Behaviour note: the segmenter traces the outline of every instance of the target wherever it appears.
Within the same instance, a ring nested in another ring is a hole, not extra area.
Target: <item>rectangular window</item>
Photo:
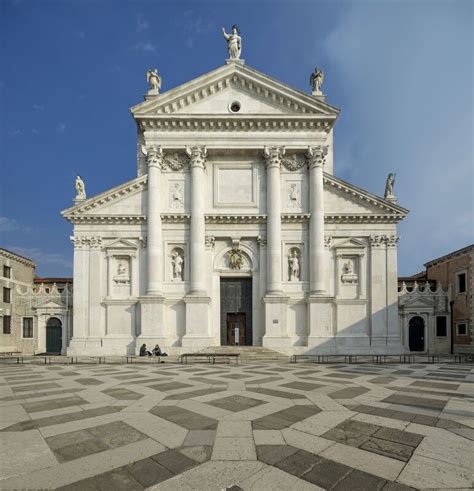
[[[457,293],[462,293],[466,292],[466,273],[461,273],[457,275]]]
[[[11,316],[9,316],[5,315],[4,317],[3,315],[3,334],[11,334]]]
[[[467,324],[465,323],[458,323],[457,326],[457,333],[460,337],[461,336],[467,335]]]
[[[446,337],[447,335],[447,317],[445,316],[437,316],[436,319],[436,336],[439,337]]]
[[[9,288],[4,287],[3,290],[3,302],[6,303],[11,303],[11,289]]]
[[[11,267],[5,266],[3,266],[3,274],[4,278],[11,278]]]
[[[33,318],[31,317],[27,317],[23,318],[23,338],[33,338]]]

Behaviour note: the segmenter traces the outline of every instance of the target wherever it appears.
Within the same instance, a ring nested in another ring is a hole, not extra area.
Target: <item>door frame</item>
[[[425,351],[426,351],[427,341],[428,343],[427,334],[427,319],[422,315],[418,314],[414,314],[408,318],[407,326],[408,336],[407,342],[410,352],[417,353],[421,353]],[[417,317],[421,319],[423,322],[423,340],[422,338],[423,345],[423,349],[419,351],[412,351],[411,347],[410,346],[410,324],[413,319],[417,318]]]

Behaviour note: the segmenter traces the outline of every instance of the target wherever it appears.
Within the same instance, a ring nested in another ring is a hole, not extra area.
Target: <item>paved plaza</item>
[[[137,489],[268,490],[332,489],[337,490],[472,489],[474,465],[474,367],[467,365],[324,365],[263,362],[239,365],[176,364],[168,362],[163,364],[105,365],[1,365],[0,370],[0,485],[1,489],[133,490]]]

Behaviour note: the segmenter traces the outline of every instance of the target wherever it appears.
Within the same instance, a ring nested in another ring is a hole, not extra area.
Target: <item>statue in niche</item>
[[[353,261],[351,259],[347,259],[343,264],[342,268],[342,272],[341,281],[344,283],[357,283],[357,279],[358,279],[357,275],[355,274]]]
[[[324,79],[324,74],[322,70],[320,68],[316,67],[313,73],[311,74],[310,79],[310,84],[312,88],[312,92],[315,93],[321,93],[321,89]]]
[[[227,34],[223,26],[222,31],[225,38],[227,42],[228,53],[230,59],[240,59],[241,50],[242,46],[242,41],[239,35],[240,33],[238,27],[234,24],[232,27],[231,33]]]
[[[385,187],[384,198],[387,199],[394,199],[395,197],[393,193],[393,189],[395,181],[395,178],[396,174],[392,173],[390,173],[387,178]]]
[[[300,199],[300,192],[298,187],[296,183],[292,183],[289,187],[288,194],[288,207],[299,207],[301,206]]]
[[[124,263],[123,261],[119,261],[117,267],[117,273],[115,277],[114,278],[114,282],[117,284],[126,284],[130,283],[130,278],[128,272],[128,263]]]
[[[183,271],[184,259],[180,253],[176,251],[172,254],[172,257],[173,279],[180,280],[178,281],[183,281]]]
[[[78,174],[76,177],[75,185],[76,191],[76,200],[82,200],[86,199],[85,185],[83,180],[82,179]]]
[[[148,69],[147,72],[147,82],[149,83],[151,92],[158,94],[160,89],[161,89],[161,78],[158,74],[158,72],[156,68],[154,70]]]
[[[300,281],[300,266],[298,254],[296,250],[293,250],[292,254],[290,255],[288,260],[289,262],[289,280],[292,281]]]
[[[181,184],[175,182],[174,187],[171,196],[171,207],[175,208],[179,208],[183,205],[182,190]]]

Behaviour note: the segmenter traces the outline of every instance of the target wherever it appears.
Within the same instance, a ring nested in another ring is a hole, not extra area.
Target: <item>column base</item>
[[[186,307],[186,332],[182,339],[182,346],[185,347],[198,348],[207,347],[212,345],[212,339],[209,333],[210,331],[210,306],[211,298],[206,295],[203,295],[194,293],[186,296],[184,300]]]
[[[153,339],[157,340],[159,338],[161,339],[166,337],[164,331],[164,297],[160,296],[146,295],[138,298],[140,309],[140,329],[139,338]]]
[[[315,339],[332,338],[336,333],[334,322],[334,312],[333,297],[311,295],[306,298],[307,306],[307,317],[309,337],[308,341],[313,338]]]
[[[293,343],[288,334],[287,315],[289,297],[281,295],[269,294],[267,293],[263,299],[263,302],[265,306],[265,333],[262,339],[262,345],[265,347],[274,348],[291,346]]]

